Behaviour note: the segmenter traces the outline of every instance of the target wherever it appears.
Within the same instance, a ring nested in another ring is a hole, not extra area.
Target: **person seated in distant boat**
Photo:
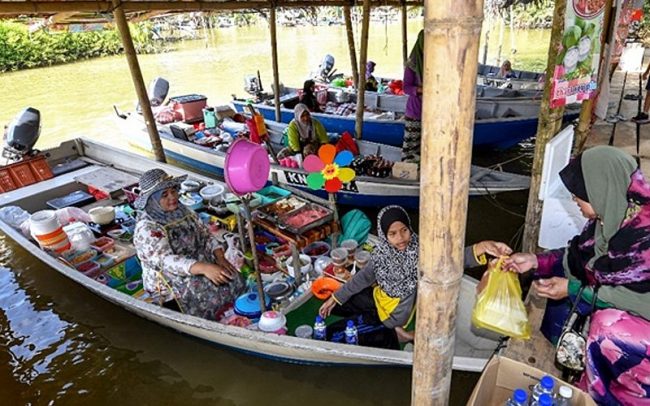
[[[299,99],[300,103],[304,104],[308,108],[310,112],[322,112],[315,93],[315,82],[311,79],[305,81],[303,87],[303,92]]]
[[[157,296],[163,306],[205,319],[214,320],[219,312],[234,301],[244,291],[244,282],[239,272],[226,261],[223,250],[220,244],[194,212],[179,203],[179,191],[180,183],[185,177],[173,178],[161,169],[153,169],[144,173],[139,181],[140,195],[134,203],[135,208],[142,211],[138,215],[133,242],[142,265],[144,289]]]
[[[378,82],[373,74],[376,64],[374,61],[368,61],[366,65],[366,72],[365,74],[366,80],[365,91],[371,91],[376,92],[378,89]]]
[[[359,344],[392,349],[399,349],[399,342],[413,341],[414,332],[405,330],[414,317],[417,291],[419,252],[419,240],[411,225],[410,219],[406,211],[400,206],[392,205],[384,208],[379,212],[377,220],[377,231],[379,242],[373,251],[369,263],[359,271],[320,307],[319,314],[324,318],[332,314],[346,318],[333,324],[329,332],[340,330],[348,319],[357,321],[361,318],[364,324],[371,326],[369,335],[359,335]],[[507,255],[512,251],[506,244],[491,241],[483,241],[465,249],[465,267],[469,268],[486,263],[485,253],[496,256]]]
[[[496,77],[498,78],[502,78],[506,79],[511,78],[515,78],[515,74],[512,68],[511,62],[508,60],[504,60],[504,61],[500,68],[499,72],[498,72]]]
[[[286,148],[278,155],[293,155],[298,153],[302,153],[304,157],[311,154],[316,154],[320,145],[328,143],[329,141],[325,128],[318,120],[312,117],[307,107],[304,104],[300,103],[295,106],[294,111],[295,117],[289,124],[286,131]]]

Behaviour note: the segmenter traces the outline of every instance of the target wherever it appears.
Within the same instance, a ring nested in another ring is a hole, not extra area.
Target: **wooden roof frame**
[[[287,8],[342,6],[362,6],[359,2],[351,0],[278,0],[270,1],[248,0],[188,0],[184,1],[172,0],[121,0],[120,5],[126,14],[131,13],[161,11],[192,12],[197,11],[210,11],[256,9]],[[115,10],[112,1],[101,0],[97,1],[87,0],[0,0],[0,18],[9,18],[22,15],[45,16],[62,12],[84,12],[111,13]],[[410,6],[423,6],[423,0],[371,0],[371,7],[389,6],[400,7],[405,5]]]

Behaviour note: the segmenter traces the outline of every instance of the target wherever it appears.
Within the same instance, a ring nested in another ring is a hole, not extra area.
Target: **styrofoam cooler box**
[[[179,96],[170,98],[170,103],[174,111],[178,111],[182,116],[184,122],[189,123],[197,122],[203,120],[203,109],[207,104],[207,97],[202,95],[194,94]]]
[[[569,162],[573,145],[574,131],[573,127],[569,126],[556,135],[546,146],[544,160],[541,185],[538,198],[543,201],[543,205],[538,245],[543,248],[550,249],[565,247],[570,239],[581,232],[587,220],[582,215],[577,205],[573,200],[571,195],[564,185],[560,178],[559,173]]]

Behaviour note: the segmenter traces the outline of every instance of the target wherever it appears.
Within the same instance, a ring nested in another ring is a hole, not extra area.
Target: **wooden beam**
[[[120,5],[120,0],[112,0],[114,7],[113,13],[117,27],[121,36],[126,56],[142,112],[149,135],[155,158],[158,162],[166,162],[165,156],[151,108],[149,100],[134,46],[125,14]]]
[[[251,1],[245,0],[237,1],[153,1],[124,1],[120,3],[125,13],[136,11],[176,11],[180,12],[226,10],[242,10],[247,9],[256,10],[261,8],[270,9],[274,3],[277,7],[288,8],[319,7],[324,6],[353,6],[355,1],[341,0],[324,0],[320,1],[308,0],[271,2],[267,1]],[[30,15],[47,14],[69,11],[79,11],[103,13],[113,11],[112,1],[81,1],[37,1],[22,1],[0,2],[0,15],[4,14],[12,16],[26,14]],[[401,6],[401,0],[372,0],[378,6],[384,6],[388,5]],[[406,5],[422,5],[422,1],[408,0]]]
[[[449,397],[455,341],[455,327],[458,297],[463,273],[463,257],[468,199],[475,103],[477,65],[483,12],[483,0],[426,0],[425,6],[424,28],[425,32],[424,53],[420,196],[420,226],[419,273],[416,330],[411,399],[411,405],[446,405]]]
[[[354,39],[354,35],[352,23],[351,18],[351,10],[350,6],[343,6],[344,18],[346,29],[347,38],[350,57],[350,61],[352,69],[352,75],[354,83],[355,88],[358,88],[359,73],[358,68],[356,53],[356,49]]]
[[[401,22],[402,40],[403,69],[406,67],[406,62],[408,58],[408,37],[407,30],[408,12],[406,2],[402,0],[401,10],[402,18]]]
[[[164,14],[166,12],[163,10],[157,10],[155,11],[150,11],[140,14],[136,17],[129,19],[129,21],[134,23],[148,20],[154,17],[156,17]]]
[[[555,0],[555,6],[551,36],[548,54],[543,96],[541,102],[537,133],[536,137],[533,166],[531,172],[531,179],[522,248],[524,252],[537,252],[537,243],[539,234],[542,204],[538,197],[540,188],[545,148],[549,140],[553,138],[562,123],[564,108],[550,109],[550,102],[555,64],[559,51],[562,47],[561,43],[564,29],[565,12],[567,0]]]
[[[275,119],[279,124],[281,121],[280,91],[277,44],[276,15],[276,9],[271,7],[269,17],[271,44],[272,65],[273,73],[274,93],[275,113]]]
[[[363,0],[362,32],[361,37],[361,47],[359,65],[359,73],[357,91],[357,103],[356,110],[355,135],[358,140],[362,138],[363,119],[365,108],[366,65],[367,61],[368,36],[369,30],[370,4],[370,0]]]

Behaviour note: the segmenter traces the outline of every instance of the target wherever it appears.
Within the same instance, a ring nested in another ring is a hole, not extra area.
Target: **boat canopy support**
[[[114,8],[113,12],[116,24],[119,31],[135,88],[149,135],[155,158],[158,162],[166,162],[165,156],[149,100],[134,46],[125,14],[121,6],[120,0],[112,0]]]
[[[363,11],[360,55],[359,64],[359,69],[357,91],[357,99],[356,114],[355,131],[357,140],[362,138],[363,119],[365,108],[366,69],[368,45],[369,24],[370,14],[371,0],[363,0]]]
[[[352,75],[355,88],[358,89],[359,74],[357,61],[356,50],[353,28],[351,18],[351,7],[346,5],[343,9],[344,14],[344,18],[348,43],[350,57],[350,61],[352,70]]]
[[[475,104],[476,80],[484,0],[426,0],[425,5],[424,28],[425,32],[424,51],[423,100],[420,191],[420,239],[416,331],[411,399],[412,405],[441,405],[448,404],[452,372],[451,368],[455,341],[455,325],[460,285],[463,274],[463,261]],[[458,69],[448,69],[453,65]]]
[[[273,86],[275,113],[275,121],[281,122],[281,115],[280,92],[279,69],[278,63],[277,40],[276,17],[276,8],[272,7],[270,10],[269,20],[271,41],[272,59],[273,81]]]

